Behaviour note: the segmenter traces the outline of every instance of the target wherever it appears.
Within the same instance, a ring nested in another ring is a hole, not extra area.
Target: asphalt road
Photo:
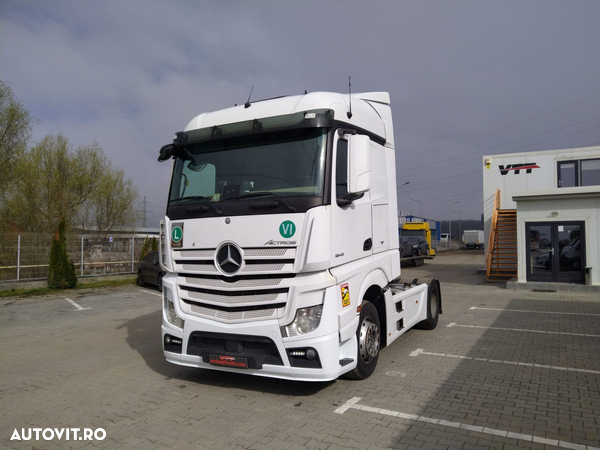
[[[441,255],[419,268],[403,267],[403,276],[433,276],[442,280],[443,312],[436,331],[412,330],[382,352],[376,374],[364,381],[341,380],[316,384],[291,382],[180,367],[166,363],[162,355],[160,333],[160,296],[152,288],[125,287],[69,292],[62,296],[0,300],[0,439],[2,448],[161,449],[264,449],[493,448],[569,448],[590,450],[600,446],[600,299],[597,294],[509,291],[496,284],[486,284],[474,271],[484,265],[481,252],[455,252]],[[14,432],[35,428],[103,428],[107,434],[104,440],[45,440],[11,441]]]

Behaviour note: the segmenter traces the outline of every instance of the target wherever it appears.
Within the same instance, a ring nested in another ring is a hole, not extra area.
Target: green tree
[[[138,198],[138,193],[131,180],[125,178],[125,173],[121,170],[114,170],[108,161],[104,166],[104,173],[100,176],[95,190],[88,202],[88,213],[91,217],[89,219],[96,229],[108,232],[120,228],[133,226],[138,216],[135,206]]]
[[[56,289],[74,288],[77,284],[77,279],[73,262],[69,260],[66,248],[65,225],[65,221],[63,218],[59,224],[57,232],[54,237],[51,245],[48,278],[48,287]]]
[[[154,237],[153,236],[151,243],[151,249],[154,253],[154,251],[158,251],[158,242],[156,238]]]
[[[10,87],[0,79],[0,217],[6,217],[9,211],[6,203],[12,191],[14,181],[16,174],[16,166],[21,156],[24,152],[31,135],[32,124],[33,120],[29,112],[25,109],[21,103],[14,99],[14,95]],[[5,224],[7,223],[0,223],[0,227]]]
[[[15,187],[7,202],[10,218],[24,231],[51,231],[56,229],[61,217],[67,218],[67,224],[81,226],[107,232],[131,225],[135,222],[136,214],[137,191],[131,180],[126,179],[123,171],[113,169],[100,146],[95,141],[91,144],[74,148],[63,134],[53,135],[49,134],[31,149],[23,154],[16,169]]]
[[[109,232],[134,225],[137,218],[136,208],[138,193],[132,181],[126,177],[122,170],[114,168],[97,142],[75,148],[63,134],[49,134],[31,148],[27,146],[31,135],[32,119],[29,112],[15,99],[11,89],[0,79],[0,231],[9,227],[25,231],[55,232],[62,217],[66,219],[66,227],[75,226]]]
[[[149,249],[150,245],[150,241],[147,237],[144,241],[144,243],[140,252],[140,255],[139,260],[141,261],[146,257],[150,250]]]

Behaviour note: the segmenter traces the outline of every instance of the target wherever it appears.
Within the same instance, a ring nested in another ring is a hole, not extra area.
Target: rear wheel
[[[140,286],[144,286],[143,275],[141,269],[138,270],[137,281],[137,285]]]
[[[376,307],[371,302],[363,301],[360,314],[359,325],[357,332],[358,349],[357,354],[357,367],[347,374],[347,378],[363,380],[369,377],[375,370],[378,360],[380,348],[381,332],[379,317]]]
[[[434,330],[437,326],[441,309],[441,293],[439,283],[436,279],[431,280],[427,280],[428,287],[427,304],[427,318],[416,325],[417,328],[429,330]],[[426,281],[424,280],[418,280],[420,285],[422,281]]]

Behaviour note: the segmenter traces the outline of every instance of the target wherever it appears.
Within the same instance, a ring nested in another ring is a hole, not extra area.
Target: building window
[[[584,186],[600,185],[600,159],[592,159],[588,160],[581,160],[581,185]]]
[[[561,161],[558,162],[558,187],[594,186],[596,185],[600,185],[600,159],[589,159],[585,160]]]

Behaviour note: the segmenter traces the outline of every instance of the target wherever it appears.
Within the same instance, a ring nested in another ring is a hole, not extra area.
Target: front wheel
[[[381,328],[378,313],[376,308],[371,302],[363,301],[362,305],[357,333],[358,348],[357,353],[357,367],[347,374],[348,378],[361,380],[367,378],[373,374],[377,364],[379,355],[381,338]]]
[[[157,286],[159,291],[162,291],[162,282],[163,274],[159,272]]]
[[[141,269],[139,269],[138,272],[137,281],[136,281],[138,286],[144,286],[143,275]]]

